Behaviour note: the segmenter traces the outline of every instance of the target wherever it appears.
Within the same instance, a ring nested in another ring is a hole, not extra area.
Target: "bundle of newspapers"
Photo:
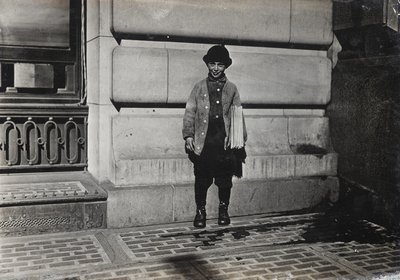
[[[242,106],[232,106],[231,110],[231,124],[229,142],[231,148],[234,149],[239,149],[243,147],[244,146],[243,115],[243,111]]]

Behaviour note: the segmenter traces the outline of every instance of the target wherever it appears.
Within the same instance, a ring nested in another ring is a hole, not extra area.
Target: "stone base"
[[[336,177],[313,177],[308,178],[267,180],[248,181],[244,180],[235,180],[233,188],[229,213],[233,216],[240,216],[252,214],[301,210],[314,207],[323,202],[334,202],[338,200],[339,190],[339,183]],[[167,185],[132,187],[108,187],[107,220],[108,227],[114,228],[166,223],[177,221],[190,221],[194,218],[195,209],[193,183],[182,185]],[[213,185],[209,191],[207,208],[208,218],[217,218],[218,204],[218,196],[217,187]]]
[[[106,227],[106,201],[97,202],[86,202],[72,203],[50,204],[28,205],[24,205],[9,207],[0,207],[0,234],[15,235],[36,234],[44,232],[57,232],[74,231]]]
[[[107,193],[98,186],[90,176],[84,172],[56,172],[54,173],[20,174],[6,175],[0,176],[0,234],[7,234],[17,235],[28,234],[34,234],[44,232],[57,232],[72,231],[96,228],[106,228]]]

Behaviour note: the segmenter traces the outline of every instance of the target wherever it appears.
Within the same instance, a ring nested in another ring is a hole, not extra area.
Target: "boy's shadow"
[[[163,259],[164,262],[173,265],[173,271],[171,271],[171,277],[174,275],[178,275],[186,279],[194,279],[192,280],[201,279],[212,279],[214,274],[212,270],[211,271],[207,265],[209,263],[205,260],[203,260],[201,256],[194,254],[190,254],[186,255],[173,257],[170,257]]]

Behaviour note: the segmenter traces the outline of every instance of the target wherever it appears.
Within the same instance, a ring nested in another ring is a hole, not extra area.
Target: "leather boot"
[[[218,224],[223,226],[231,224],[230,223],[230,218],[228,212],[228,205],[222,202],[220,202],[219,209]]]
[[[196,213],[196,215],[194,219],[193,225],[198,228],[202,228],[206,227],[206,212],[205,207],[200,207],[202,208],[197,208]]]

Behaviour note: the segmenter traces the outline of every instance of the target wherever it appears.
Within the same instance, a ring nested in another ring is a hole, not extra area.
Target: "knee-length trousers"
[[[231,194],[232,182],[232,176],[223,176],[219,177],[219,176],[215,177],[211,176],[195,176],[195,201],[198,208],[204,207],[206,205],[207,193],[210,186],[214,183],[218,188],[218,195],[220,202],[226,205],[229,205],[230,198]]]

